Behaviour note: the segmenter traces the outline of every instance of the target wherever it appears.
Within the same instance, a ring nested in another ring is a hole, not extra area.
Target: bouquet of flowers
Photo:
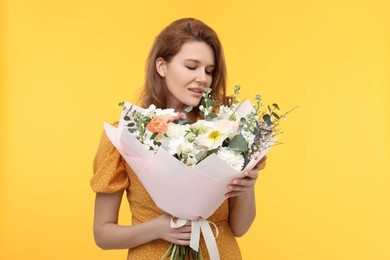
[[[132,106],[128,108],[124,118],[128,131],[142,143],[147,146],[150,151],[156,152],[161,148],[188,166],[194,166],[211,154],[215,154],[228,165],[238,171],[243,170],[248,164],[260,151],[265,150],[275,143],[276,137],[282,133],[278,127],[280,119],[286,115],[279,116],[276,111],[280,107],[275,103],[268,107],[268,112],[261,110],[262,105],[260,95],[255,95],[256,104],[252,107],[246,102],[239,104],[238,96],[240,87],[236,86],[234,90],[234,95],[227,106],[219,105],[219,111],[215,113],[216,102],[210,98],[211,89],[206,87],[200,109],[201,119],[190,125],[184,113],[176,112],[172,109],[158,109],[153,105],[142,111],[137,110]],[[188,107],[185,112],[190,112],[193,107]],[[124,102],[120,103],[124,107]]]
[[[201,256],[192,250],[198,251],[200,232],[203,234],[211,259],[220,259],[214,236],[206,219],[218,208],[225,199],[224,195],[227,191],[227,186],[234,178],[243,177],[243,172],[254,167],[276,141],[277,137],[282,133],[279,127],[280,120],[286,116],[290,111],[282,115],[277,114],[279,108],[277,104],[273,104],[264,110],[260,95],[256,95],[254,106],[247,100],[239,104],[238,96],[240,87],[236,86],[234,90],[234,95],[227,106],[222,105],[218,106],[216,102],[210,98],[211,89],[206,88],[199,109],[201,119],[194,123],[189,123],[184,113],[176,112],[172,109],[160,109],[152,105],[145,110],[127,102],[120,102],[123,110],[118,128],[105,124],[106,132],[111,141],[134,171],[147,190],[158,207],[165,212],[179,218],[178,222],[171,222],[171,227],[179,227],[185,224],[187,220],[192,220],[192,228],[190,245],[193,256]],[[169,256],[173,259],[186,256],[186,247],[172,245],[163,257]],[[192,108],[188,107],[184,110],[189,113]]]

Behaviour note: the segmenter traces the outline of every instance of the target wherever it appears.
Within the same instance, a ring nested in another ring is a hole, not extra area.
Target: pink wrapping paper
[[[230,191],[227,188],[234,178],[244,177],[243,171],[239,172],[229,166],[214,154],[209,156],[193,167],[189,167],[178,160],[163,149],[159,149],[155,155],[125,128],[126,123],[123,119],[125,109],[121,117],[118,128],[114,127],[107,123],[104,125],[106,133],[113,144],[138,177],[158,207],[163,211],[178,218],[190,220],[207,219],[215,212],[225,199],[225,194]],[[252,159],[244,170],[252,169],[267,152],[273,142],[271,142],[270,146]],[[249,101],[244,103],[240,106],[241,112],[252,108]],[[129,108],[132,105],[126,101],[125,107]],[[134,109],[143,110],[134,105]]]

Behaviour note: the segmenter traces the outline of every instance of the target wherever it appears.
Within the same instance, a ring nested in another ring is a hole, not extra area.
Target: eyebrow
[[[185,61],[189,61],[193,62],[200,63],[200,61],[195,59],[185,59]],[[215,65],[213,64],[205,66],[208,67],[213,67],[214,69]]]

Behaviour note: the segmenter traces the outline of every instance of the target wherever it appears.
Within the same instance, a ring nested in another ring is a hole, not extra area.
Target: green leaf
[[[279,106],[275,103],[272,104],[273,106],[274,107],[278,110],[280,110]]]
[[[212,121],[215,117],[216,119],[217,115],[213,113],[209,113],[206,118],[207,121]]]
[[[191,106],[189,106],[185,108],[184,111],[188,113],[192,111],[193,107]]]
[[[210,99],[208,99],[207,102],[207,106],[210,106],[208,107],[213,106],[213,108],[216,104],[216,102],[214,100]]]
[[[230,141],[229,146],[232,150],[240,151],[241,152],[245,152],[247,148],[248,144],[248,143],[245,139],[240,133],[239,135],[237,135]]]
[[[150,139],[154,139],[158,134],[159,133],[153,133],[151,137],[150,138]]]
[[[243,170],[248,163],[249,163],[249,159],[247,153],[242,153],[242,154],[244,158],[244,163]]]
[[[136,123],[132,122],[127,125],[128,127],[132,127],[136,125],[134,124]]]
[[[129,116],[125,116],[124,119],[125,121],[129,121],[130,119],[130,117]]]
[[[265,121],[269,126],[273,124],[271,120],[271,118],[269,114],[266,114],[264,115],[263,116],[264,123]]]
[[[275,118],[280,119],[279,115],[277,113],[273,112],[272,113],[272,114]]]
[[[178,124],[180,125],[184,125],[189,123],[189,121],[183,118],[181,118],[178,120]]]
[[[202,158],[206,155],[207,151],[205,150],[203,150],[201,151],[195,155],[195,157],[198,162],[202,159],[204,159]]]
[[[208,150],[207,152],[207,156],[206,157],[214,153],[217,153],[219,149],[217,147],[216,149]]]

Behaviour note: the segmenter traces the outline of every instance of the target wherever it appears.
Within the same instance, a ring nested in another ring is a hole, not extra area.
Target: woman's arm
[[[266,163],[266,155],[261,161],[257,164],[255,168],[250,171],[245,172],[245,177],[233,180],[232,182],[228,187],[231,191],[225,195],[229,198],[229,223],[233,232],[235,236],[239,237],[244,235],[250,227],[255,217],[256,213],[255,194],[254,190],[254,186],[258,176],[258,172],[265,167]]]
[[[112,193],[97,193],[95,201],[94,226],[93,224],[95,241],[98,246],[103,249],[125,249],[135,247],[147,243],[156,239],[162,239],[180,245],[189,245],[191,233],[191,222],[180,228],[174,229],[170,227],[170,222],[171,216],[167,214],[164,214],[157,218],[147,222],[132,226],[124,226],[118,225],[118,216],[120,205],[122,199],[123,191]]]

